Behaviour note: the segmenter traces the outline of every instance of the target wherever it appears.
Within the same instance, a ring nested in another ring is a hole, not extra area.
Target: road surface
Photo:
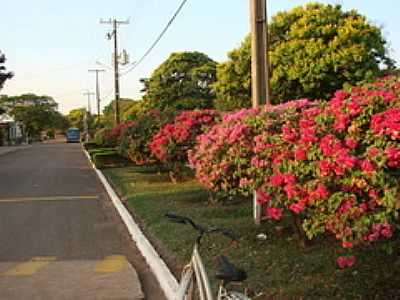
[[[144,297],[138,275],[130,263],[133,250],[121,228],[120,222],[112,211],[109,200],[94,172],[89,165],[79,144],[60,144],[35,145],[26,149],[0,156],[0,299],[140,299]],[[153,279],[136,252],[132,260],[141,261],[140,272],[146,273],[141,279],[145,281],[145,286],[154,285]],[[164,299],[158,290],[149,293],[156,296],[147,296],[147,299]]]

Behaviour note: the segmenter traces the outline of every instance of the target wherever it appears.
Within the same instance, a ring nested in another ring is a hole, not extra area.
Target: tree
[[[55,110],[58,108],[58,104],[56,102],[52,97],[45,95],[41,95],[41,96],[33,94],[34,93],[26,93],[28,94],[24,94],[17,96],[6,96],[0,99],[0,104],[4,107],[9,110],[13,110],[15,108],[19,106],[28,107],[26,106],[44,105],[48,106]]]
[[[269,29],[271,76],[272,102],[279,103],[298,98],[327,99],[335,90],[364,81],[370,80],[381,74],[384,70],[393,68],[395,62],[390,59],[387,53],[386,42],[382,35],[380,28],[367,21],[366,17],[361,15],[355,10],[343,12],[340,5],[334,6],[314,3],[298,7],[286,12],[279,13],[272,18]],[[250,75],[251,45],[250,38],[246,37],[240,48],[233,50],[229,55],[229,60],[218,67],[217,75],[218,80],[215,86],[217,97],[216,107],[227,109],[250,106],[251,91],[249,81]]]
[[[86,112],[86,108],[77,108],[79,109],[74,109],[69,112],[67,116],[67,118],[71,127],[77,128],[82,132],[83,132],[85,128],[84,121]],[[92,127],[94,118],[90,115],[88,121],[90,129]]]
[[[1,90],[5,81],[12,78],[15,75],[11,72],[6,72],[6,69],[4,65],[3,64],[5,63],[6,59],[4,54],[0,52],[0,90]]]
[[[220,110],[233,110],[237,108],[244,108],[252,106],[251,105],[251,42],[250,36],[247,36],[239,48],[233,50],[228,54],[229,60],[217,66],[217,80],[214,86],[216,93],[215,107]]]
[[[149,102],[149,107],[164,110],[168,108],[173,109],[211,108],[215,97],[211,85],[216,81],[216,63],[205,54],[198,52],[179,52],[170,54],[170,57],[155,70],[150,78],[141,80],[144,85],[144,101]]]
[[[0,105],[4,107],[15,119],[15,120],[23,123],[29,136],[38,138],[43,130],[54,129],[59,129],[61,115],[57,110],[58,105],[52,97],[46,96],[40,96],[33,94],[24,94],[24,95],[8,97],[3,97],[0,101]]]
[[[103,111],[103,115],[101,119],[101,123],[103,127],[110,128],[114,127],[115,123],[115,99],[108,104],[108,105],[104,107]],[[135,100],[130,99],[126,98],[123,98],[119,100],[119,107],[120,115],[124,120],[124,115],[126,111],[127,111],[137,103]]]

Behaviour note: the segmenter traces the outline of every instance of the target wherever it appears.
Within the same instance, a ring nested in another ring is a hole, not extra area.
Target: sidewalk
[[[13,152],[30,147],[30,145],[21,145],[17,146],[0,146],[0,155],[3,155],[8,153]]]

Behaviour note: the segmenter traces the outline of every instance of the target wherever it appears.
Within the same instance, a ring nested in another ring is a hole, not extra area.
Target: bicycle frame
[[[205,268],[198,250],[198,244],[196,243],[194,247],[190,263],[185,267],[182,276],[180,284],[176,296],[176,300],[184,300],[188,299],[186,296],[195,278],[197,286],[199,293],[200,300],[213,300],[214,298],[212,294],[208,276],[206,272]]]

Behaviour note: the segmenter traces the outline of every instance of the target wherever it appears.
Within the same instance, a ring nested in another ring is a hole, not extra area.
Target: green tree
[[[215,97],[211,85],[216,81],[216,63],[205,54],[198,52],[178,52],[171,54],[169,58],[158,67],[148,79],[142,79],[145,94],[143,100],[147,102],[149,107],[163,110],[168,109],[182,109],[209,108],[213,106],[213,101]]]
[[[52,97],[45,95],[41,96],[30,93],[31,94],[24,94],[19,96],[3,97],[0,100],[0,105],[11,115],[18,121],[23,123],[29,136],[38,138],[43,130],[58,129],[59,121],[62,115],[57,111],[58,105]]]
[[[140,116],[144,114],[149,111],[148,102],[142,100],[140,101],[135,101],[134,104],[127,108],[122,115],[122,120],[125,121],[130,120],[134,120],[138,118]]]
[[[5,56],[0,50],[0,90],[1,90],[3,86],[5,81],[12,78],[14,74],[11,72],[7,72],[5,67],[4,64],[6,60]]]
[[[271,76],[272,103],[280,103],[292,99],[305,97],[313,99],[321,98],[326,99],[336,90],[348,85],[354,85],[362,81],[373,79],[387,69],[393,68],[395,62],[390,59],[387,53],[386,42],[379,28],[368,21],[366,17],[361,15],[355,10],[344,12],[339,5],[335,6],[316,3],[313,3],[298,7],[286,12],[279,13],[272,18],[269,29]],[[250,86],[251,44],[250,37],[246,37],[240,48],[233,50],[229,55],[229,60],[218,67],[217,76],[219,81],[214,85],[217,96],[216,107],[224,109],[250,106],[251,90]]]
[[[43,104],[27,106],[18,106],[14,108],[11,112],[15,119],[16,120],[21,122],[24,124],[26,131],[30,137],[39,137],[42,131],[51,129],[55,129],[56,125],[57,112],[51,107],[47,105]]]
[[[78,128],[82,133],[84,129],[84,122],[85,118],[86,110],[85,108],[79,108],[71,110],[68,114],[67,118],[71,127]],[[88,120],[89,126],[89,128],[92,128],[93,124],[93,119],[95,119],[91,116],[90,115]]]
[[[110,128],[114,127],[115,123],[115,100],[113,100],[106,106],[105,106],[103,110],[103,114],[101,118],[101,123],[102,127]],[[124,120],[124,116],[126,112],[127,111],[132,107],[136,105],[137,101],[131,99],[125,98],[123,98],[119,100],[119,108],[121,120]]]
[[[57,110],[58,106],[58,105],[55,100],[51,97],[46,95],[39,95],[41,96],[31,93],[26,93],[28,94],[24,94],[16,96],[11,96],[7,97],[7,96],[0,99],[0,104],[4,107],[9,110],[12,110],[17,107],[21,106],[26,107],[28,106],[43,105],[47,106],[53,109],[53,110]]]

